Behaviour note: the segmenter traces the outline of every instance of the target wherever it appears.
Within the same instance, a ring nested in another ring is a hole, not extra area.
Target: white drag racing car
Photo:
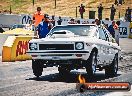
[[[67,75],[71,70],[75,69],[79,69],[85,67],[87,72],[89,76],[93,76],[95,74],[96,70],[100,70],[105,69],[105,74],[108,76],[114,76],[117,74],[118,68],[118,59],[121,49],[109,33],[107,29],[102,25],[98,26],[93,24],[75,25],[56,26],[50,31],[46,38],[38,39],[32,39],[29,43],[29,50],[26,52],[32,56],[32,67],[34,75],[38,77],[42,75],[43,68],[45,67],[54,66],[58,66],[58,70],[60,75]]]

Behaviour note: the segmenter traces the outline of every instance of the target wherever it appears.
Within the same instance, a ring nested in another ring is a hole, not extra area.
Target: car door
[[[109,62],[109,63],[113,63],[112,62],[114,58],[116,53],[119,51],[115,46],[118,46],[115,39],[113,38],[109,31],[105,28],[102,29],[105,30],[106,37],[106,41],[109,45],[109,49],[108,47],[109,51],[108,56],[109,60],[108,58]]]
[[[109,55],[109,50],[110,46],[107,40],[109,39],[105,37],[107,37],[105,33],[105,30],[101,27],[98,28],[99,34],[99,43],[100,41],[99,46],[99,53],[98,51],[99,58],[98,58],[100,61],[100,63],[105,64],[109,64],[109,58],[110,60]]]

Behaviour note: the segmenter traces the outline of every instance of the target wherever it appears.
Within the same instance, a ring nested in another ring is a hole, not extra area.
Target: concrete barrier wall
[[[9,27],[10,27],[15,24],[29,24],[30,22],[31,19],[32,21],[32,15],[24,14],[16,15],[18,14],[0,14],[0,27],[6,27],[4,28]]]
[[[3,46],[2,55],[2,60],[3,62],[7,62],[20,61],[27,60],[31,59],[31,56],[26,54],[26,52],[28,49],[28,44],[29,40],[30,40],[34,37],[32,36],[9,36],[5,42]]]
[[[13,36],[10,34],[0,34],[0,57],[2,54],[2,49],[4,44],[8,37],[9,36]]]
[[[10,14],[0,14],[0,27],[10,27],[15,24],[20,24],[20,15]]]
[[[16,36],[14,35],[20,36],[21,34],[21,36],[25,35],[34,36],[34,32],[32,31],[27,30],[18,28],[15,28],[17,29],[7,31],[3,33],[0,33],[0,55],[2,55],[2,49],[3,45],[9,36]]]

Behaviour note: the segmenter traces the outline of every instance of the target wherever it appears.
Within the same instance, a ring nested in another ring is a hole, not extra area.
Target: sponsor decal
[[[26,15],[24,16],[23,16],[22,20],[22,24],[30,24],[31,17]]]
[[[119,34],[122,35],[128,35],[127,32],[127,27],[119,27]]]
[[[130,91],[131,87],[130,83],[128,82],[98,82],[86,83],[86,82],[85,78],[80,75],[79,74],[78,81],[79,79],[79,83],[76,84],[76,87],[79,92],[83,92],[87,90],[95,90],[93,91],[98,90],[103,91],[101,90],[106,91],[104,90],[108,91],[106,90],[113,91]]]
[[[28,49],[28,42],[30,41],[19,41],[17,45],[16,52],[16,57],[20,55],[26,54],[26,52]]]

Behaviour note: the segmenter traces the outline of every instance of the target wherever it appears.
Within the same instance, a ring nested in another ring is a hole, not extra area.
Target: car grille
[[[39,44],[39,50],[74,50],[74,44]]]

